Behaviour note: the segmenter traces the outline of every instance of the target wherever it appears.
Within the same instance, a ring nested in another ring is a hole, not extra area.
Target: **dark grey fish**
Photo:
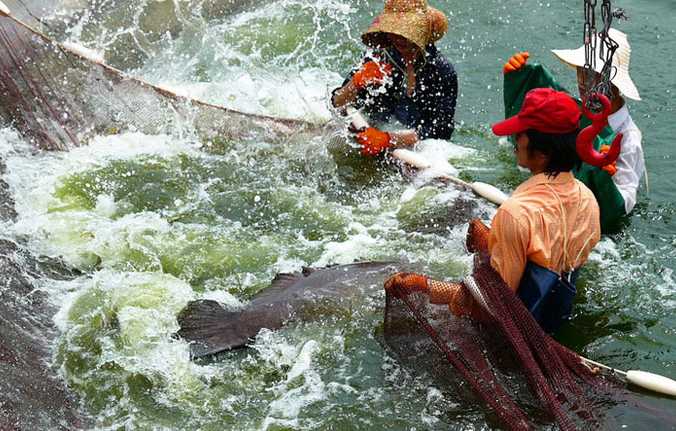
[[[191,302],[179,315],[178,319],[181,329],[176,334],[191,343],[191,353],[193,357],[202,357],[245,346],[263,328],[274,330],[280,328],[287,322],[295,318],[307,320],[323,316],[327,310],[345,309],[362,297],[374,293],[383,288],[383,284],[387,277],[401,269],[401,264],[369,262],[315,269],[305,268],[302,273],[280,274],[275,278],[270,286],[252,299],[244,309],[235,311],[228,311],[215,301],[207,300]]]

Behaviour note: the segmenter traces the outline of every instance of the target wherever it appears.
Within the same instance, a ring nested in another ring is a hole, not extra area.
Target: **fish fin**
[[[191,301],[180,313],[177,319],[180,326],[177,335],[190,343],[191,355],[194,358],[202,357],[245,346],[247,341],[256,334],[248,334],[248,327],[241,311],[229,311],[223,308],[218,302],[210,300]]]
[[[304,278],[307,274],[291,273],[278,273],[272,281],[270,286],[268,289],[272,288],[283,289],[287,288],[292,285],[300,279]]]

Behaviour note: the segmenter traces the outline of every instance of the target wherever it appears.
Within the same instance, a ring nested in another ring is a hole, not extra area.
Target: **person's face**
[[[587,71],[581,67],[576,67],[577,74],[577,78],[579,94],[581,99],[585,101],[590,89],[590,87],[594,86],[599,83],[602,77],[599,73],[592,71]],[[616,86],[611,84],[611,95],[609,95],[612,100],[619,100],[621,95],[619,90]]]
[[[528,152],[529,140],[528,136],[524,131],[513,136],[514,142],[514,151],[518,166],[529,170],[533,174],[542,172],[546,167],[548,163],[548,159],[547,156],[537,151],[530,153]]]
[[[408,58],[413,58],[418,55],[418,50],[416,46],[405,38],[398,35],[388,33],[387,38],[389,42],[403,57]]]
[[[576,67],[577,75],[577,80],[579,93],[581,100],[586,100],[586,99],[591,88],[595,86],[600,81],[601,75],[594,71],[586,69],[582,67]]]
[[[530,167],[530,159],[528,151],[528,145],[529,141],[528,137],[526,133],[518,133],[513,136],[514,148],[514,152],[518,166],[529,169]]]

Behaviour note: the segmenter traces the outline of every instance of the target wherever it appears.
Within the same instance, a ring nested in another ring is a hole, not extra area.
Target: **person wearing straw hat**
[[[386,132],[374,127],[358,131],[355,138],[361,145],[363,154],[373,156],[381,154],[388,148],[414,145],[418,140],[432,138],[449,140],[454,130],[454,119],[458,89],[457,75],[452,65],[438,51],[434,44],[444,36],[448,28],[447,18],[442,12],[429,6],[425,0],[386,0],[383,12],[372,23],[362,37],[364,44],[373,50],[348,77],[341,86],[333,91],[332,103],[337,109],[352,105],[365,111],[372,121],[384,123],[396,119],[408,129],[392,132]]]
[[[515,152],[519,166],[529,170],[532,176],[515,190],[510,198],[501,205],[493,219],[490,230],[478,220],[471,221],[468,237],[468,249],[481,257],[475,271],[482,268],[484,261],[498,274],[508,289],[514,292],[546,333],[555,333],[571,315],[578,272],[601,237],[599,206],[591,190],[573,176],[572,170],[582,162],[575,150],[581,112],[575,100],[567,93],[549,88],[536,88],[525,95],[520,111],[515,115],[493,126],[493,132],[499,136],[515,136]],[[453,314],[481,319],[482,307],[470,292],[473,279],[466,279],[462,284],[433,280],[421,274],[397,273],[385,282],[385,289],[398,296],[419,292],[428,293],[433,304],[448,304]]]
[[[642,134],[630,116],[625,98],[640,101],[640,94],[629,73],[631,49],[627,35],[615,29],[609,29],[609,35],[619,46],[613,57],[612,65],[614,70],[611,75],[611,114],[608,119],[609,125],[596,140],[595,147],[602,152],[607,152],[610,144],[618,132],[623,135],[620,155],[616,163],[600,168],[583,163],[575,173],[576,177],[585,183],[594,193],[600,205],[602,230],[606,233],[615,231],[621,226],[621,222],[634,208],[641,179],[645,173],[645,165],[642,144]],[[539,87],[548,87],[565,91],[545,67],[538,64],[528,64],[528,52],[514,54],[504,66],[504,94],[506,117],[511,116],[520,109],[524,96],[529,90]],[[591,72],[594,76],[586,76],[585,67],[585,46],[576,49],[552,50],[553,54],[565,64],[576,69],[579,95],[583,100],[587,95],[587,88],[590,82],[598,82],[604,59],[596,58],[596,72]],[[601,41],[597,40],[597,46],[601,46]]]

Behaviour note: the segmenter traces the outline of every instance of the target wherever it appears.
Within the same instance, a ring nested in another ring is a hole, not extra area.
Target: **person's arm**
[[[558,83],[551,73],[543,66],[539,64],[526,64],[528,57],[527,53],[520,53],[512,57],[503,69],[504,77],[504,91],[505,117],[508,118],[518,114],[523,103],[526,93],[535,88],[552,88],[558,91],[568,91]],[[525,59],[517,64],[513,63],[514,58],[522,54],[526,54]],[[506,68],[509,63],[513,64],[513,68]]]
[[[418,135],[415,130],[402,130],[404,131],[390,132],[392,147],[397,148],[405,148],[414,146],[419,140]]]
[[[332,103],[335,108],[341,108],[349,104],[353,104],[359,95],[360,89],[355,86],[351,79],[349,79],[346,84],[339,88],[333,91]]]
[[[491,265],[502,278],[505,283],[515,292],[517,291],[527,263],[528,258],[527,253],[530,240],[530,230],[519,220],[514,217],[504,209],[499,209],[494,218],[491,226],[489,238],[489,248],[491,260]]]
[[[366,156],[378,156],[388,149],[395,148],[405,148],[415,145],[418,141],[418,137],[415,131],[410,130],[395,132],[385,132],[373,127],[369,128],[356,134],[355,139],[362,147],[362,154]]]
[[[433,280],[424,275],[412,273],[397,273],[388,279],[384,285],[386,292],[400,298],[405,297],[414,293],[423,293],[428,295],[430,303],[441,305],[448,305],[451,312],[457,316],[468,316],[476,320],[483,320],[486,316],[485,311],[473,297],[463,283],[448,282]]]
[[[354,103],[359,96],[360,92],[370,86],[380,86],[392,73],[392,66],[388,63],[372,61],[366,61],[359,70],[354,70],[341,87],[333,91],[332,96],[332,103],[334,107],[341,108],[346,105]]]
[[[625,210],[626,214],[630,214],[637,202],[637,195],[641,180],[645,172],[645,164],[642,146],[642,133],[637,129],[625,133],[622,142],[622,149],[615,166],[615,172],[613,176],[613,181],[617,186],[625,201]]]

